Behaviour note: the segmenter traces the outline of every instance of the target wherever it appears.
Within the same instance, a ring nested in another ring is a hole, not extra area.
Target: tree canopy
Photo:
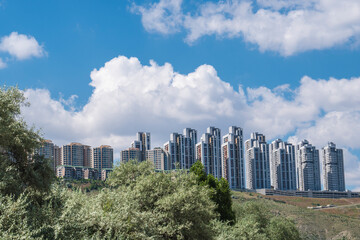
[[[231,192],[229,185],[226,179],[222,178],[219,180],[210,174],[207,175],[201,162],[197,160],[193,165],[190,170],[191,173],[195,174],[198,184],[209,187],[211,191],[211,199],[216,205],[215,211],[219,213],[219,219],[222,221],[226,221],[230,223],[230,224],[234,224],[236,220],[235,214],[232,209],[232,205]]]
[[[21,116],[21,107],[28,107],[22,92],[17,88],[12,87],[10,88],[2,87],[0,90],[0,168],[4,170],[0,172],[0,192],[4,194],[13,194],[17,196],[24,191],[30,189],[41,192],[45,192],[49,190],[54,176],[47,159],[42,156],[37,155],[33,155],[35,149],[40,146],[42,139],[39,133],[34,127],[29,128]]]

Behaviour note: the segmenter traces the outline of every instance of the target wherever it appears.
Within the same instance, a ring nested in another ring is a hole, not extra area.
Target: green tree
[[[79,191],[68,191],[63,211],[54,226],[55,232],[55,238],[62,239],[138,239],[213,239],[214,232],[210,224],[218,215],[214,212],[215,204],[209,199],[209,189],[197,184],[195,176],[179,171],[168,173],[156,172],[152,170],[147,174],[137,174],[136,181],[131,181],[131,184],[116,184],[115,187],[101,190],[98,194],[89,196]],[[132,178],[134,172],[138,172],[143,168],[145,163],[134,164],[129,162],[119,169],[125,175],[111,175],[110,179],[114,183],[116,177],[127,178]],[[131,171],[122,171],[130,167]]]
[[[29,128],[21,116],[21,107],[30,105],[25,102],[23,94],[19,89],[2,87],[0,90],[0,158],[1,162],[0,166],[2,170],[0,174],[0,194],[12,194],[18,197],[21,192],[26,191],[32,191],[45,192],[49,190],[54,176],[48,161],[41,156],[34,156],[30,158],[36,148],[40,146],[42,139],[37,131],[33,128]]]
[[[216,203],[216,207],[215,211],[219,213],[219,217],[221,221],[227,221],[231,224],[234,224],[236,220],[235,213],[232,209],[232,205],[231,192],[229,185],[226,179],[222,178],[219,180],[212,175],[211,174],[207,175],[201,162],[197,160],[190,169],[190,172],[194,174],[199,185],[208,186],[211,190],[211,195],[210,197],[213,202]]]
[[[149,161],[145,161],[138,163],[138,162],[134,160],[130,160],[129,162],[120,164],[120,165],[115,168],[110,174],[106,182],[109,186],[114,187],[118,187],[124,185],[134,185],[139,177],[146,175],[148,175],[154,172],[154,168],[153,164]]]

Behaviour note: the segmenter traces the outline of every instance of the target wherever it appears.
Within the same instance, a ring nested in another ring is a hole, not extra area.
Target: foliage
[[[146,161],[138,163],[138,162],[134,160],[130,160],[129,162],[120,164],[120,166],[116,167],[109,175],[107,182],[111,187],[118,187],[123,185],[130,186],[134,185],[139,177],[151,174],[154,170],[154,166],[153,165],[150,161]]]
[[[274,239],[279,240],[300,240],[300,235],[293,222],[285,218],[272,215],[268,209],[263,204],[256,202],[247,202],[236,207],[236,212],[238,220],[234,226],[230,226],[220,221],[215,221],[212,223],[217,235],[216,240],[233,240],[237,239],[250,240],[270,240]]]
[[[5,88],[0,88],[0,167],[5,170],[0,175],[0,193],[3,194],[19,196],[24,191],[37,191],[41,193],[48,191],[54,177],[51,168],[46,159],[40,156],[35,156],[31,159],[28,157],[33,153],[36,148],[40,146],[42,139],[37,131],[32,128],[28,128],[27,125],[20,116],[21,106],[28,106],[22,92],[16,88]]]
[[[211,199],[216,205],[215,211],[219,213],[219,219],[222,221],[226,221],[230,223],[230,224],[234,224],[236,220],[234,211],[232,210],[232,206],[231,191],[228,183],[226,179],[222,178],[219,180],[212,175],[211,174],[207,175],[201,162],[197,160],[196,164],[195,162],[189,171],[194,174],[198,183],[203,186],[208,186],[211,190]]]
[[[197,185],[193,176],[179,172],[171,174],[159,173],[152,172],[151,174],[137,178],[136,182],[130,185],[124,184],[111,189],[105,189],[98,194],[91,198],[87,198],[82,192],[73,192],[67,201],[62,215],[56,228],[56,238],[62,238],[66,236],[72,239],[78,239],[83,237],[104,239],[109,238],[144,239],[211,239],[213,232],[210,226],[210,221],[214,219],[216,215],[213,210],[215,206],[208,196],[208,190]]]

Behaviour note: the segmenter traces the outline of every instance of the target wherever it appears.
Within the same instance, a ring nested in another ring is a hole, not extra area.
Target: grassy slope
[[[318,199],[310,198],[292,197],[272,196],[274,197],[263,196],[259,194],[252,193],[234,192],[234,196],[239,199],[233,199],[234,205],[239,204],[245,201],[257,201],[262,203],[268,207],[275,214],[287,217],[295,221],[304,239],[342,239],[343,236],[348,237],[344,239],[360,239],[360,199],[351,199],[350,201],[342,199],[337,200],[329,199]],[[316,210],[307,209],[307,206],[313,206],[318,204],[322,205],[333,204],[339,206],[341,205],[356,204],[352,206],[332,209]],[[346,213],[341,213],[342,210]]]

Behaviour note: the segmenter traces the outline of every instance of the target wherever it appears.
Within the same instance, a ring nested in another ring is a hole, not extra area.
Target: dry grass
[[[235,205],[247,201],[256,201],[265,205],[266,205],[271,212],[277,215],[278,214],[293,220],[296,224],[304,239],[360,239],[360,199],[322,199],[297,197],[277,196],[265,196],[253,193],[233,192],[237,199],[233,199]],[[331,208],[319,210],[315,210],[307,209],[308,206],[314,206],[314,204],[324,205],[331,204],[344,207]],[[350,204],[356,204],[358,205],[345,206]]]
[[[265,198],[273,200],[283,201],[287,203],[288,204],[305,208],[309,207],[320,206],[325,206],[329,204],[335,205],[338,206],[354,204],[360,204],[360,198],[339,199],[316,198],[295,197],[287,196],[262,196]]]

